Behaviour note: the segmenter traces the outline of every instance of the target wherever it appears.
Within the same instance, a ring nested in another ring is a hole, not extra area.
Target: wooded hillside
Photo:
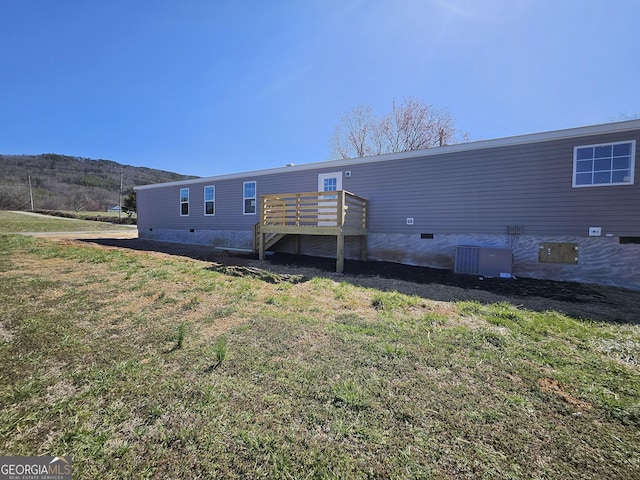
[[[186,179],[195,177],[143,167],[135,167],[108,160],[97,160],[54,154],[40,155],[0,155],[0,209],[27,210],[31,208],[29,181],[30,176],[34,209],[45,210],[104,211],[118,204],[122,173],[122,198],[132,192],[134,186]]]

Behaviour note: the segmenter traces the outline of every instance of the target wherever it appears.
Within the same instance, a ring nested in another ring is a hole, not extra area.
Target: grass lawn
[[[589,478],[640,479],[640,326],[579,321],[555,312],[530,312],[510,303],[438,302],[429,299],[429,285],[420,297],[369,289],[322,277],[296,283],[230,276],[201,261],[180,257],[0,234],[0,451],[5,455],[72,455],[75,478],[432,478],[437,479],[516,478]]]
[[[127,230],[132,228],[103,222],[81,220],[56,217],[37,216],[26,213],[6,211],[0,210],[0,233],[35,232],[73,232],[86,231]]]

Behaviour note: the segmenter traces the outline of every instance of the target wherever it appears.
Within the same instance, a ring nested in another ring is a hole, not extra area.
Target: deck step
[[[265,239],[265,247],[264,245],[265,250],[267,250],[273,246],[281,240],[287,235],[283,234],[273,234]]]
[[[216,250],[233,252],[248,253],[253,253],[254,251],[253,249],[245,248],[230,247],[220,246],[216,246],[215,248]]]
[[[264,243],[264,249],[265,251],[272,247],[285,237],[288,234],[280,233],[272,233],[265,236]],[[259,245],[260,225],[256,224],[254,227],[254,253],[258,253],[259,249]]]

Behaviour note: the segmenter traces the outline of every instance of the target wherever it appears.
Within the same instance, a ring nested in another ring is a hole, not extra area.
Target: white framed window
[[[607,186],[618,185],[630,185],[634,183],[635,148],[636,144],[635,140],[630,141],[580,146],[574,147],[573,187]]]
[[[330,173],[324,173],[318,175],[318,191],[320,192],[335,191],[342,190],[342,172],[334,172]],[[323,199],[328,199],[337,198],[337,196],[324,196]]]
[[[188,216],[189,214],[189,188],[183,188],[181,189],[180,190],[180,215],[183,216]]]
[[[250,182],[243,182],[243,214],[247,215],[250,214],[256,214],[256,203],[257,198],[256,193],[256,184],[255,180]]]
[[[204,216],[211,216],[215,215],[215,186],[204,186]]]

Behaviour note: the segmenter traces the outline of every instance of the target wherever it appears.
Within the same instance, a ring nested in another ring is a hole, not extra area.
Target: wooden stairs
[[[264,235],[264,251],[268,250],[274,246],[287,236],[286,234],[280,233],[269,233]],[[256,223],[254,227],[254,242],[253,249],[254,253],[259,253],[259,241],[258,241],[260,233],[260,223]]]

